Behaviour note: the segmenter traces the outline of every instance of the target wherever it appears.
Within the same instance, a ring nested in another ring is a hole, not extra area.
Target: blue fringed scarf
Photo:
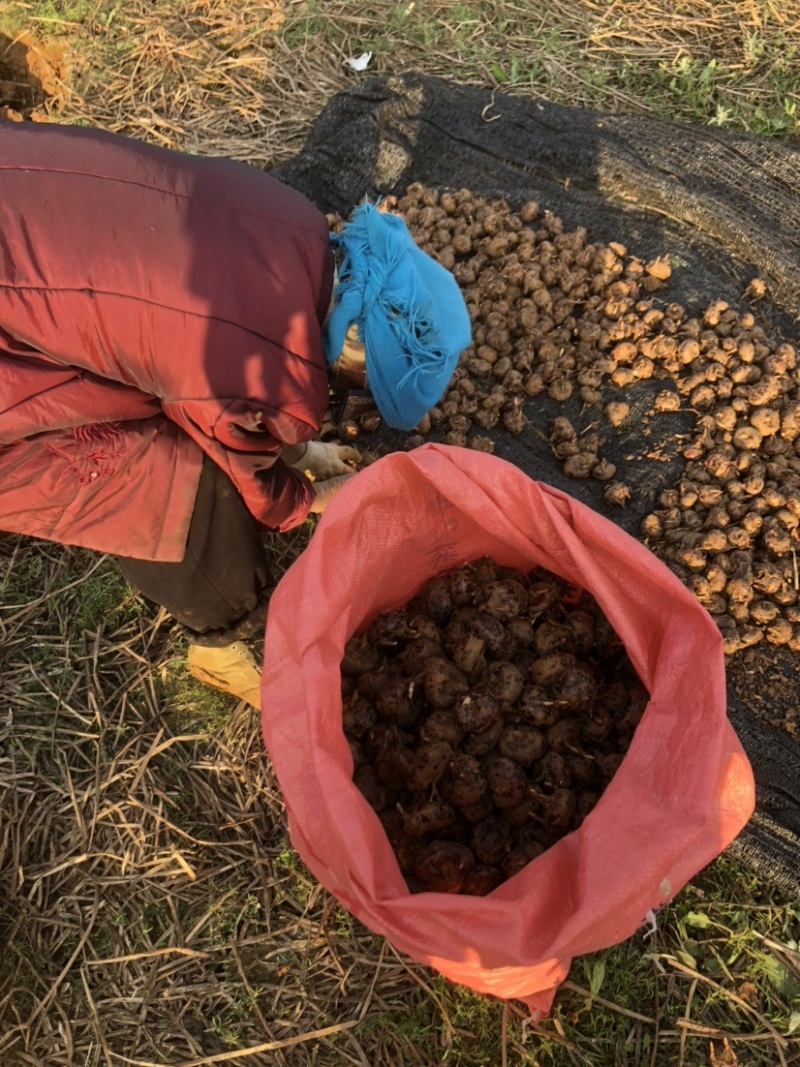
[[[357,207],[340,234],[331,236],[332,247],[340,254],[339,281],[324,332],[324,352],[329,365],[335,361],[341,351],[347,329],[354,323],[365,346],[367,379],[377,405],[388,426],[408,431],[418,424],[423,414],[439,401],[449,383],[461,352],[469,345],[471,337],[470,321],[464,300],[452,274],[416,246],[402,218],[377,211],[373,204],[365,203]]]

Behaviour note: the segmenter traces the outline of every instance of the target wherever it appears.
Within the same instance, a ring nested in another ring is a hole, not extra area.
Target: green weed
[[[140,924],[141,937],[151,943],[156,943],[172,927],[172,918],[168,904],[164,901],[146,903],[142,908],[140,914]]]
[[[766,137],[785,138],[793,134],[798,128],[797,101],[784,98],[780,108],[772,111],[760,106],[756,107],[752,115],[750,124],[752,131]]]
[[[252,894],[248,894],[243,901],[227,899],[220,905],[213,904],[209,910],[215,915],[214,930],[214,939],[217,944],[222,946],[237,938],[241,927],[249,922],[261,920],[262,914],[262,907],[260,901]]]
[[[696,1024],[732,1034],[749,1031],[752,1020],[730,999],[741,991],[755,998],[757,1009],[782,1035],[800,1031],[800,991],[794,970],[765,948],[770,937],[796,951],[799,933],[798,909],[766,890],[754,875],[722,856],[659,913],[656,938],[645,938],[643,930],[619,945],[574,960],[568,982],[558,991],[550,1017],[535,1025],[524,1025],[517,1011],[489,997],[477,995],[432,973],[423,973],[429,992],[422,987],[394,1009],[368,1016],[356,1033],[360,1038],[380,1037],[385,1051],[401,1060],[408,1045],[424,1062],[473,1067],[494,1067],[503,1060],[502,1035],[505,1025],[507,1061],[521,1067],[626,1067],[631,1064],[667,1066],[678,1062],[677,1025],[688,1014]],[[687,1067],[707,1063],[707,1042],[696,1036],[689,1041],[684,1060]],[[772,1067],[774,1050],[755,1042],[741,1063]],[[692,971],[698,980],[670,966],[670,958]]]
[[[248,1024],[256,1011],[261,993],[259,989],[240,986],[237,996],[211,1015],[207,1028],[208,1032],[215,1034],[223,1043],[232,1047],[240,1047],[247,1039]]]
[[[0,12],[0,29],[13,35],[25,30],[53,36],[72,31],[81,26],[92,14],[96,5],[89,0],[41,0],[33,4],[9,1]]]
[[[219,733],[224,727],[237,703],[236,698],[201,682],[188,673],[186,659],[177,655],[164,663],[162,682],[165,702],[170,711],[171,721],[175,730],[184,733]]]
[[[800,97],[800,76],[797,49],[787,45],[780,36],[770,39],[750,34],[744,46],[745,64],[738,62],[735,56],[721,58],[683,54],[671,62],[661,61],[654,67],[633,59],[624,59],[616,75],[617,83],[631,94],[645,101],[649,109],[665,119],[689,121],[716,126],[738,127],[765,136],[787,140],[798,128],[797,108]],[[742,73],[742,65],[748,68],[746,78]]]

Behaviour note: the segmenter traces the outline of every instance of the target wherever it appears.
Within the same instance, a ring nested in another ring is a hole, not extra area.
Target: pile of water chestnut
[[[430,436],[445,443],[493,453],[495,431],[518,435],[541,419],[538,396],[573,406],[550,424],[551,449],[568,477],[601,481],[604,503],[624,508],[632,497],[625,468],[604,455],[618,428],[630,428],[634,416],[625,391],[643,380],[661,381],[648,412],[636,417],[645,451],[648,434],[676,411],[692,415],[695,428],[673,442],[686,461],[677,484],[663,488],[641,526],[642,536],[715,618],[729,656],[762,642],[800,651],[800,366],[795,345],[766,331],[757,307],[768,291],[764,281],[753,277],[744,293],[742,309],[712,298],[705,307],[687,308],[665,296],[673,274],[667,254],[647,261],[619,242],[595,242],[583,227],[570,231],[556,214],[532,201],[515,206],[465,190],[437,190],[415,181],[399,198],[386,197],[380,205],[401,215],[418,245],[452,272],[463,293],[472,324],[472,343],[461,356],[447,391],[408,437],[406,447],[418,446]],[[375,415],[342,428],[348,441],[374,427]],[[341,218],[332,214],[328,225],[340,229]],[[364,465],[374,458],[362,448]]]
[[[344,731],[352,751],[355,784],[379,816],[410,890],[486,895],[583,822],[618,769],[649,698],[619,638],[591,595],[538,566],[527,574],[483,556],[431,578],[405,607],[380,613],[367,628],[349,637],[341,666]]]

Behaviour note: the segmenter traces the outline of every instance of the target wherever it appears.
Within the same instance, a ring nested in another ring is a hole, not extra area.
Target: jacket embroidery
[[[124,435],[118,422],[77,426],[72,429],[72,441],[61,442],[57,445],[48,441],[46,446],[48,450],[64,459],[70,472],[77,477],[80,484],[89,484],[100,476],[111,476],[116,472],[117,462],[125,451]]]

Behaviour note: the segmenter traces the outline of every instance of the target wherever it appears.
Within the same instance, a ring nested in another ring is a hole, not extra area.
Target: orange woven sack
[[[722,640],[712,619],[672,573],[645,548],[606,519],[562,493],[532,480],[504,460],[465,449],[427,444],[411,452],[390,454],[358,474],[329,505],[308,547],[286,573],[272,598],[265,640],[263,735],[285,800],[292,843],[310,870],[357,918],[410,957],[479,992],[524,1001],[532,1013],[546,1012],[575,955],[592,952],[627,938],[698,871],[722,851],[752,815],[755,784],[744,752],[727,719]],[[651,698],[621,767],[580,829],[566,836],[487,897],[409,892],[378,818],[352,782],[352,759],[342,728],[340,665],[346,640],[383,610],[404,606],[430,576],[483,555],[525,571],[538,563],[590,592],[620,636]]]

